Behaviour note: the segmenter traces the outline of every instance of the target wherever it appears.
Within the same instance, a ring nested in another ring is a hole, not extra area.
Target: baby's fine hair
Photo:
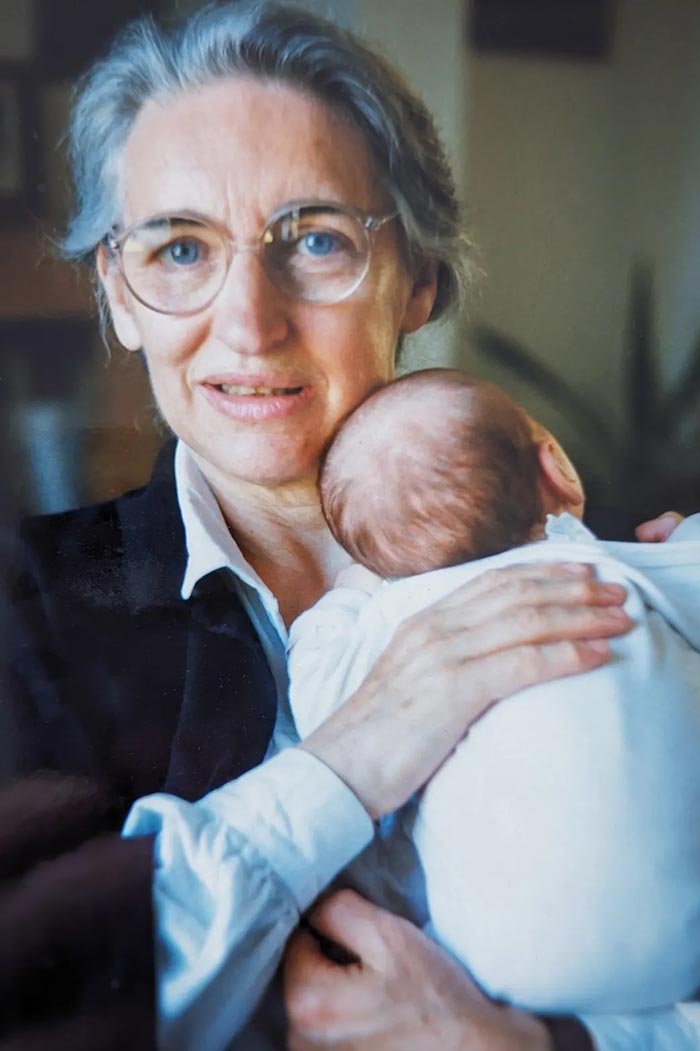
[[[537,447],[525,412],[495,385],[455,370],[435,368],[412,373],[374,391],[346,420],[327,453],[320,478],[322,506],[333,535],[355,560],[385,578],[403,577],[488,556],[530,541],[542,518]]]

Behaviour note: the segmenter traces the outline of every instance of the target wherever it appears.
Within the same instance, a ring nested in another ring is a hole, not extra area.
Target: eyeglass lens
[[[358,286],[367,272],[370,243],[368,232],[359,216],[338,209],[315,206],[304,206],[284,213],[268,223],[256,248],[268,276],[282,291],[294,298],[321,303],[334,303],[350,295]],[[122,246],[122,265],[125,277],[134,294],[147,305],[167,313],[188,313],[206,306],[223,287],[229,264],[229,244],[222,234],[204,221],[189,217],[167,217],[148,221],[131,231]],[[256,246],[236,246],[235,241],[231,246],[233,251]]]

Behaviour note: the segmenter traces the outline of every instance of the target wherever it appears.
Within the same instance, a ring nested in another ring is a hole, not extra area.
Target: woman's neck
[[[302,612],[316,602],[332,585],[337,574],[349,561],[349,557],[334,539],[322,514],[315,478],[273,487],[265,487],[238,480],[222,484],[207,472],[208,481],[216,497],[226,522],[245,558],[277,598],[282,616],[287,626]]]

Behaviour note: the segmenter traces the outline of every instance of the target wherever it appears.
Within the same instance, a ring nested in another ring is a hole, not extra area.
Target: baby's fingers
[[[666,541],[684,519],[682,515],[672,511],[668,511],[652,520],[640,524],[635,530],[636,539],[640,542],[661,543]]]

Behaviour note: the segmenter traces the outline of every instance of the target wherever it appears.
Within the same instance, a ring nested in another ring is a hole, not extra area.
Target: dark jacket
[[[2,701],[2,760],[7,811],[18,818],[7,825],[5,882],[0,869],[0,946],[11,936],[17,947],[0,965],[0,1041],[22,1032],[17,1048],[79,1048],[78,1028],[91,1051],[125,1045],[123,1028],[104,1022],[115,1013],[127,1020],[131,1050],[153,1046],[153,971],[150,842],[132,844],[118,839],[118,829],[129,804],[140,795],[163,790],[193,801],[262,760],[274,723],[275,686],[258,639],[224,571],[202,580],[189,601],[179,598],[186,556],[173,472],[174,443],[167,444],[147,487],[110,502],[25,523],[5,612],[7,646]],[[79,779],[13,781],[41,770],[70,775]],[[2,927],[20,907],[11,895],[22,891],[25,926]],[[33,818],[24,817],[27,790],[35,801]],[[28,850],[25,832],[33,829]]]
[[[224,572],[210,575],[187,602],[179,598],[186,557],[183,527],[176,499],[173,464],[174,445],[170,442],[161,454],[149,486],[113,501],[74,511],[29,520],[24,526],[16,579],[10,595],[8,681],[12,702],[13,754],[9,758],[13,774],[48,768],[99,777],[128,802],[146,793],[165,790],[193,800],[243,772],[262,758],[271,732],[275,705],[275,686],[257,636]]]
[[[112,502],[27,522],[14,567],[14,583],[0,618],[6,627],[7,649],[0,698],[0,760],[6,784],[0,791],[0,1051],[151,1051],[155,1046],[154,975],[151,898],[152,845],[149,839],[122,841],[117,833],[130,802],[145,793],[164,790],[191,800],[239,775],[262,759],[274,722],[275,686],[257,637],[224,573],[205,579],[186,603],[179,596],[186,555],[173,475],[173,443],[161,455],[149,486]],[[593,1046],[583,1027],[569,1018],[549,1022],[557,1051],[588,1051]]]

